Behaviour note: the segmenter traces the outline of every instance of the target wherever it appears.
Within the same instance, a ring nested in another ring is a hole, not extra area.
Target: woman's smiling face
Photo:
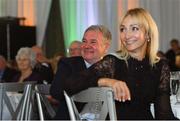
[[[131,52],[135,52],[139,51],[139,50],[144,52],[146,51],[147,41],[146,37],[145,30],[142,26],[143,25],[140,25],[136,18],[135,18],[131,16],[127,16],[123,21],[121,25],[120,26],[120,39],[123,44],[128,51]]]

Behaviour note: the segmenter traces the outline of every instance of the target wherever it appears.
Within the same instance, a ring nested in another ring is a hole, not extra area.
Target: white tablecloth
[[[174,116],[176,116],[179,120],[180,118],[180,102],[177,102],[176,95],[173,95],[170,97],[172,110],[174,114]]]

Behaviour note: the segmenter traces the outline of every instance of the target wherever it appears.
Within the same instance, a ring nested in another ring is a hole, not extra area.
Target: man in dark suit
[[[171,47],[166,53],[166,58],[167,58],[169,62],[169,66],[171,71],[179,71],[180,69],[176,64],[176,58],[180,53],[180,49],[179,40],[177,39],[173,39],[170,41],[170,45]]]
[[[80,73],[88,68],[93,64],[100,60],[107,52],[110,46],[111,36],[111,34],[109,30],[105,27],[101,25],[93,25],[88,28],[87,28],[85,32],[82,40],[81,51],[82,56],[73,57],[67,58],[61,58],[58,64],[58,69],[55,76],[54,80],[53,80],[50,92],[53,98],[59,100],[59,106],[55,119],[66,120],[70,119],[69,118],[69,114],[63,94],[64,86],[63,86],[67,79],[75,74]],[[79,85],[77,84],[78,85],[73,85],[75,86]]]
[[[33,70],[34,71],[38,73],[42,76],[43,80],[42,78],[43,82],[41,83],[51,83],[53,79],[54,74],[53,71],[51,64],[48,62],[48,60],[44,55],[41,47],[34,45],[32,48],[33,52],[35,52],[36,56],[36,60],[37,62]]]
[[[13,78],[18,72],[18,71],[7,66],[7,64],[6,59],[2,56],[0,54],[0,80],[1,84],[3,82],[10,82]]]

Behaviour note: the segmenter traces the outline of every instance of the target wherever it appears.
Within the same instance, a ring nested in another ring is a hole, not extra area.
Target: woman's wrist
[[[106,79],[104,78],[100,78],[98,81],[98,86],[106,86]]]
[[[112,87],[112,86],[114,82],[112,79],[106,78],[100,78],[98,81],[98,86],[101,86]]]

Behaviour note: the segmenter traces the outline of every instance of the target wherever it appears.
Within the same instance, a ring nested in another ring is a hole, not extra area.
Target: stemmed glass
[[[170,75],[171,85],[170,84],[171,88],[171,94],[176,95],[178,91],[179,87],[179,77],[180,79],[179,75],[180,77],[180,72],[178,71],[174,71],[176,72],[172,72],[170,73],[171,77]]]
[[[171,86],[170,84],[171,88],[171,94],[176,95],[176,100],[179,104],[180,100],[180,86],[179,88],[180,84],[180,71],[174,71],[176,72],[171,72],[170,81],[171,79]]]

